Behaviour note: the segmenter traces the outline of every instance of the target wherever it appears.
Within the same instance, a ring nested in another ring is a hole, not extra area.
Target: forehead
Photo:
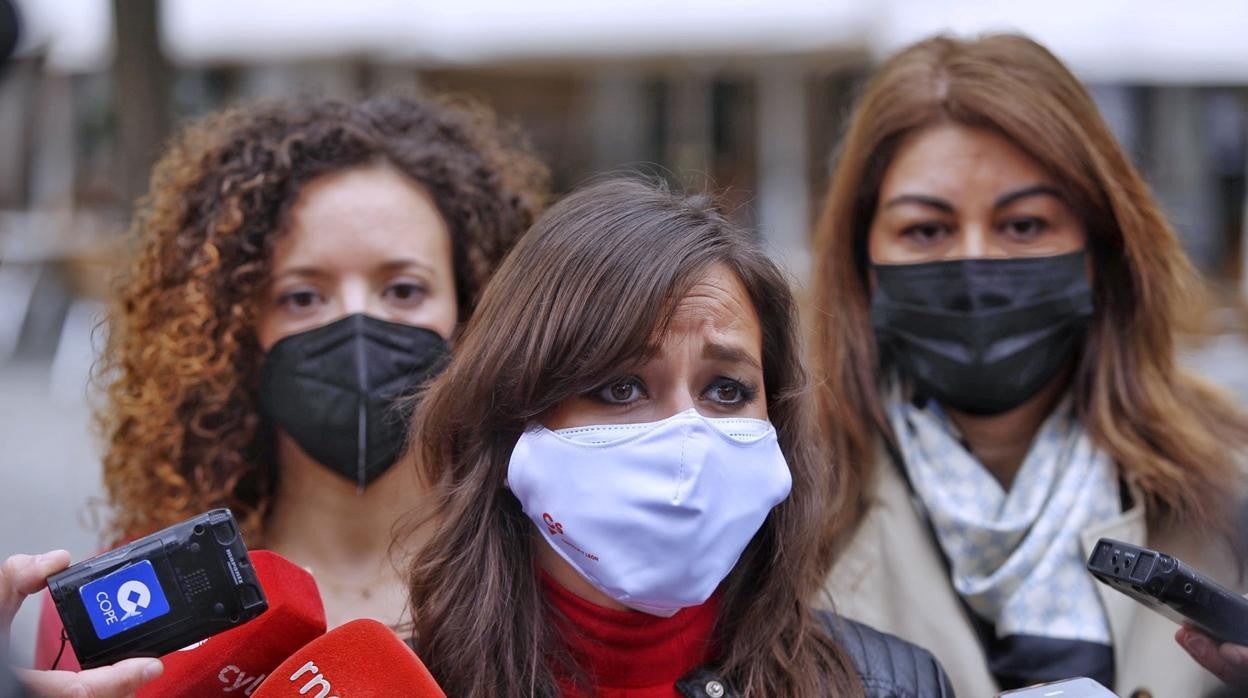
[[[738,345],[757,359],[761,357],[762,332],[760,320],[746,288],[737,275],[723,265],[715,265],[699,278],[677,303],[660,346],[700,339],[719,342],[731,342]]]
[[[387,164],[358,166],[323,176],[306,183],[291,209],[288,230],[274,245],[274,266],[350,266],[385,259],[409,257],[432,262],[444,256],[450,248],[450,233],[433,200],[421,185]]]
[[[881,196],[920,192],[953,198],[986,190],[994,192],[1051,180],[1041,164],[1010,140],[992,130],[956,124],[940,124],[910,135],[902,144],[889,167],[881,184]]]

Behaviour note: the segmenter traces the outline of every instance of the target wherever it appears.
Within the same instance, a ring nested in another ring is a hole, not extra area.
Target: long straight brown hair
[[[1210,388],[1176,367],[1173,326],[1198,298],[1196,277],[1172,230],[1080,83],[1050,51],[1026,37],[1006,34],[965,41],[940,36],[914,44],[888,60],[870,80],[849,123],[814,238],[817,274],[812,325],[819,374],[821,423],[848,474],[839,491],[843,502],[829,539],[842,544],[865,513],[865,492],[882,438],[893,438],[880,404],[881,369],[869,313],[867,235],[876,209],[880,183],[900,144],[922,129],[947,122],[989,129],[1005,137],[1041,164],[1060,184],[1087,231],[1094,274],[1095,311],[1073,383],[1077,409],[1096,444],[1114,459],[1125,478],[1140,487],[1151,514],[1188,523],[1206,531],[1232,532],[1230,493],[1243,478],[1235,460],[1248,444],[1248,426],[1242,414]]]
[[[822,584],[816,541],[828,509],[827,467],[812,434],[813,404],[801,363],[794,302],[784,277],[745,233],[726,222],[705,197],[682,197],[635,180],[613,180],[586,187],[559,202],[525,235],[495,276],[457,344],[449,369],[428,388],[417,412],[413,434],[432,489],[434,532],[414,563],[411,576],[411,604],[420,655],[449,696],[555,696],[557,674],[586,679],[564,650],[537,582],[533,526],[504,482],[510,454],[520,434],[536,417],[565,399],[588,392],[625,373],[653,352],[679,299],[714,265],[724,265],[742,280],[762,324],[765,400],[794,481],[790,496],[772,511],[721,588],[723,595],[715,630],[716,666],[747,696],[861,695],[857,677],[845,656],[812,615],[808,602]]]

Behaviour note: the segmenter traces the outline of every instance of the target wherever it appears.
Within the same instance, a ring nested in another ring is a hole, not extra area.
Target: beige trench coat
[[[950,582],[941,552],[900,471],[885,455],[878,458],[876,482],[868,493],[869,507],[866,517],[830,573],[825,588],[831,600],[823,601],[841,614],[927,648],[942,662],[960,698],[990,698],[1000,690],[988,669],[987,659],[965,610]],[[1099,582],[1096,587],[1108,612],[1115,660],[1115,693],[1126,698],[1196,698],[1212,692],[1222,684],[1187,655],[1173,638],[1178,625]],[[1115,519],[1084,531],[1080,540],[1086,557],[1100,537],[1109,537],[1165,551],[1242,593],[1227,546],[1202,541],[1182,530],[1149,530],[1142,504],[1138,503]]]

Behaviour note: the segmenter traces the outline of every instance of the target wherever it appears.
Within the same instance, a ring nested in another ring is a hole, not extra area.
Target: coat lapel
[[[1133,486],[1131,493],[1134,504],[1129,510],[1112,519],[1085,529],[1080,535],[1082,551],[1085,559],[1090,556],[1100,538],[1105,537],[1136,545],[1145,546],[1147,539],[1147,522],[1140,494]],[[1121,671],[1126,665],[1126,651],[1131,630],[1139,606],[1135,600],[1098,581],[1095,586],[1108,618],[1116,671]]]

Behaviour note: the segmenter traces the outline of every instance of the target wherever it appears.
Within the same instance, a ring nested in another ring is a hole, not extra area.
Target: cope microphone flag
[[[388,627],[374,620],[360,619],[345,624],[316,639],[289,657],[277,667],[253,694],[251,698],[377,698],[401,696],[412,698],[447,698],[423,663]]]
[[[137,698],[199,698],[211,696],[250,696],[271,671],[300,648],[325,633],[326,619],[322,601],[314,580],[308,572],[276,553],[261,550],[251,552],[251,560],[268,600],[269,608],[250,622],[209,638],[201,643],[161,657],[166,669],[161,676],[138,691]]]
[[[231,510],[218,507],[71,566],[48,577],[46,586],[62,622],[64,634],[82,668],[100,667],[130,657],[161,656],[239,626],[261,615],[268,603]]]

